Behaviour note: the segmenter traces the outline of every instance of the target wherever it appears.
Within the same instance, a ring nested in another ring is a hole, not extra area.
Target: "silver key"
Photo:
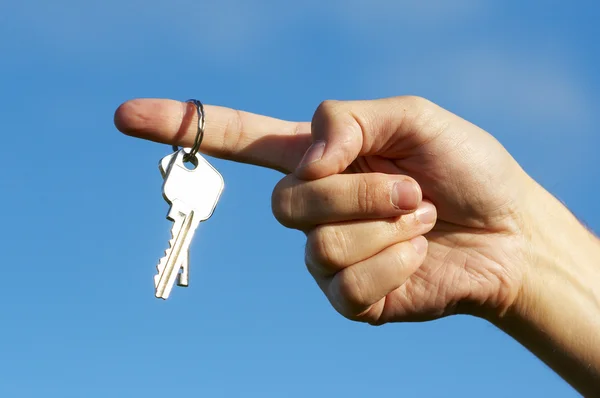
[[[190,169],[184,164],[183,159],[185,153],[182,149],[167,156],[160,161],[159,168],[164,179],[163,188],[163,196],[170,205],[170,209],[167,216],[173,223],[171,230],[172,237],[169,243],[169,247],[157,265],[157,274],[154,279],[157,298],[167,299],[177,278],[179,286],[188,286],[189,280],[189,249],[194,233],[200,222],[207,220],[213,213],[224,187],[224,180],[217,170],[200,155],[196,154],[194,160],[195,168]]]

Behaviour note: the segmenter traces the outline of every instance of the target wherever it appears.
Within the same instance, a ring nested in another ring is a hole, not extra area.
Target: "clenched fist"
[[[379,324],[391,321],[425,320],[459,312],[482,314],[504,312],[516,301],[527,265],[526,220],[527,197],[534,185],[501,145],[486,132],[421,98],[402,97],[372,101],[342,102],[325,102],[316,111],[311,125],[312,144],[299,165],[275,189],[273,196],[273,211],[283,225],[307,232],[306,263],[310,271],[335,308],[348,318]]]
[[[273,193],[273,208],[275,216],[285,226],[302,230],[307,234],[306,265],[313,276],[334,307],[342,314],[349,318],[374,323],[380,323],[401,316],[396,305],[392,306],[396,300],[406,300],[401,306],[411,305],[405,298],[407,293],[402,287],[422,265],[427,253],[427,240],[422,236],[433,229],[436,218],[436,209],[430,202],[422,201],[419,185],[410,177],[390,175],[379,173],[362,173],[358,174],[337,174],[311,181],[303,181],[292,175],[284,178]]]

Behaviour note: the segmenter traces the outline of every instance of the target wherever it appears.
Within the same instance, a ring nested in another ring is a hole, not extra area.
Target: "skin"
[[[206,106],[205,137],[200,150],[208,155],[275,169],[285,174],[271,195],[273,214],[283,226],[303,231],[307,238],[305,262],[309,271],[335,309],[348,319],[378,325],[390,322],[425,321],[460,313],[483,317],[516,338],[585,396],[600,394],[600,243],[563,205],[527,175],[502,145],[484,130],[420,97],[396,97],[367,101],[324,101],[317,109],[311,122],[290,122],[221,107]],[[162,143],[192,146],[197,124],[194,106],[173,100],[139,99],[123,103],[115,113],[115,126],[125,134]]]

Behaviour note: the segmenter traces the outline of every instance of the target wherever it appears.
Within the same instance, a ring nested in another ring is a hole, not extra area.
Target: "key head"
[[[172,205],[176,201],[184,204],[188,208],[194,210],[196,217],[199,217],[201,221],[208,219],[212,215],[219,200],[224,187],[224,181],[220,174],[205,158],[198,154],[187,165],[182,161],[185,153],[182,149],[162,159],[160,165],[161,172],[164,176],[163,191],[163,195],[166,201]]]
[[[162,158],[159,163],[159,170],[163,179],[165,179],[172,162],[175,159],[178,152],[174,152]]]

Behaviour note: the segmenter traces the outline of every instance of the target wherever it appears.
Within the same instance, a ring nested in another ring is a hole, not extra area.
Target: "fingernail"
[[[298,167],[299,168],[306,166],[319,160],[322,158],[325,149],[326,141],[315,141],[307,151],[301,161]]]
[[[424,224],[431,224],[435,222],[436,218],[436,210],[434,206],[429,202],[424,201],[415,213],[419,221]]]
[[[419,237],[414,238],[410,241],[413,245],[417,253],[421,255],[425,253],[427,249],[428,245],[428,243],[426,238],[422,236],[417,236]]]
[[[418,189],[413,182],[409,181],[400,181],[395,183],[392,190],[391,199],[394,206],[399,209],[404,210],[411,210],[415,209],[418,205],[421,198]]]

